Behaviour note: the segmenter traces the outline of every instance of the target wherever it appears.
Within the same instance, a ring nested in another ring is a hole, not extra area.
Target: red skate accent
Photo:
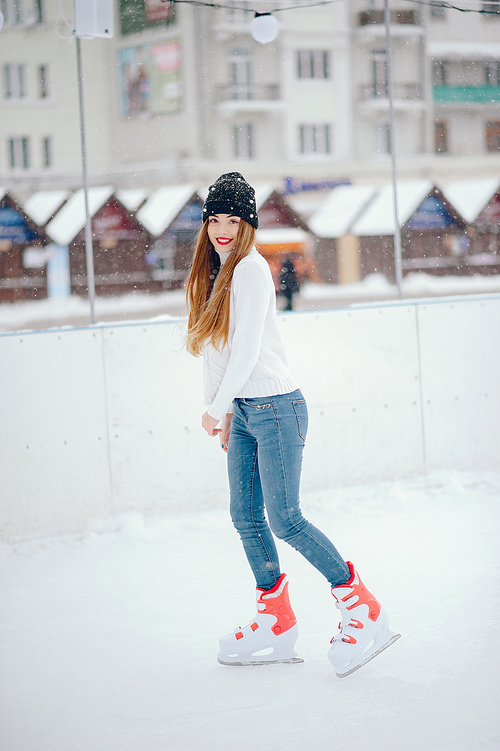
[[[251,624],[250,623],[250,628],[254,631],[256,631],[259,627],[259,625],[255,622]]]
[[[380,617],[381,605],[375,598],[366,588],[354,569],[352,562],[346,562],[351,572],[351,578],[347,584],[340,586],[349,587],[353,590],[342,599],[342,602],[346,602],[355,596],[359,599],[351,605],[346,605],[346,610],[351,610],[363,604],[368,606],[368,618],[374,622]]]
[[[288,582],[286,578],[286,574],[282,574],[274,587],[270,590],[263,590],[257,587],[257,592],[261,592],[257,601],[257,607],[260,613],[267,614],[275,616],[277,620],[271,629],[276,636],[287,631],[296,624],[296,619],[290,603],[288,591]],[[263,609],[259,605],[265,607]]]
[[[350,623],[348,624],[351,626],[359,629],[363,629],[364,628],[364,624],[361,622],[355,619],[351,619]]]
[[[235,633],[235,638],[238,639],[238,640],[243,638],[243,634],[240,630],[240,632]]]
[[[349,635],[345,635],[347,636],[342,637],[342,641],[351,644],[356,644],[357,642],[357,640],[353,637]]]

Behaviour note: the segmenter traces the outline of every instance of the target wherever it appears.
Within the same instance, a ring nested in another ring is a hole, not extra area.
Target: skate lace
[[[335,635],[330,641],[332,644],[336,639],[337,641],[341,640],[347,643],[356,644],[357,640],[351,635],[345,633],[344,628],[341,622],[338,625],[339,633]],[[346,627],[351,627],[359,629],[364,629],[364,624],[360,621],[352,617]]]

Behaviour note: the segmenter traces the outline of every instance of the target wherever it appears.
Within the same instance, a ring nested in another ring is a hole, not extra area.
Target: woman
[[[228,666],[301,661],[293,650],[299,633],[289,599],[287,576],[281,572],[273,534],[289,543],[326,577],[342,617],[341,629],[331,642],[329,658],[340,677],[356,670],[399,637],[389,630],[386,614],[376,599],[365,589],[351,563],[346,563],[329,539],[302,516],[299,504],[299,489],[303,449],[307,431],[308,417],[305,400],[288,370],[285,350],[276,315],[275,289],[268,264],[253,246],[258,221],[254,190],[238,172],[224,174],[210,187],[203,209],[203,221],[186,290],[189,311],[187,349],[194,355],[203,355],[206,411],[202,417],[202,426],[211,437],[218,435],[222,449],[227,452],[231,515],[256,580],[257,613],[252,623],[220,639],[219,662]]]

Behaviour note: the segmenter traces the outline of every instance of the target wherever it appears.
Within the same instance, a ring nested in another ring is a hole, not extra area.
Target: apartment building
[[[369,181],[389,179],[390,167],[388,62],[383,5],[379,0],[352,0],[276,13],[280,29],[276,41],[263,46],[251,37],[252,3],[240,0],[220,9],[147,0],[116,0],[114,38],[82,40],[86,129],[91,182],[126,188],[184,182],[204,185],[224,170],[240,168],[250,179],[280,184],[287,175],[302,182],[342,179]],[[393,65],[396,149],[400,174],[405,177],[429,176],[434,180],[500,173],[500,2],[491,0],[473,8],[487,10],[489,14],[471,13],[405,0],[390,0],[390,31]],[[81,180],[80,125],[72,0],[0,0],[5,25],[0,32],[0,183],[22,195],[39,188],[78,187]]]

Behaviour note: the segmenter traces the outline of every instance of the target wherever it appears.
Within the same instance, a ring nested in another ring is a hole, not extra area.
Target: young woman
[[[326,577],[342,617],[340,632],[332,640],[328,656],[340,677],[356,670],[399,637],[390,631],[384,610],[363,585],[351,563],[346,563],[329,539],[301,515],[299,491],[303,449],[308,425],[307,403],[287,368],[286,354],[276,315],[275,289],[268,264],[253,245],[258,221],[254,190],[238,172],[223,174],[210,188],[203,209],[203,225],[200,232],[187,285],[188,319],[187,350],[194,355],[203,355],[206,412],[202,415],[202,426],[211,437],[218,436],[222,449],[227,453],[231,515],[256,580],[257,614],[252,622],[221,639],[218,661],[228,666],[301,661],[293,650],[299,633],[289,598],[287,576],[281,572],[273,534],[289,543]]]

